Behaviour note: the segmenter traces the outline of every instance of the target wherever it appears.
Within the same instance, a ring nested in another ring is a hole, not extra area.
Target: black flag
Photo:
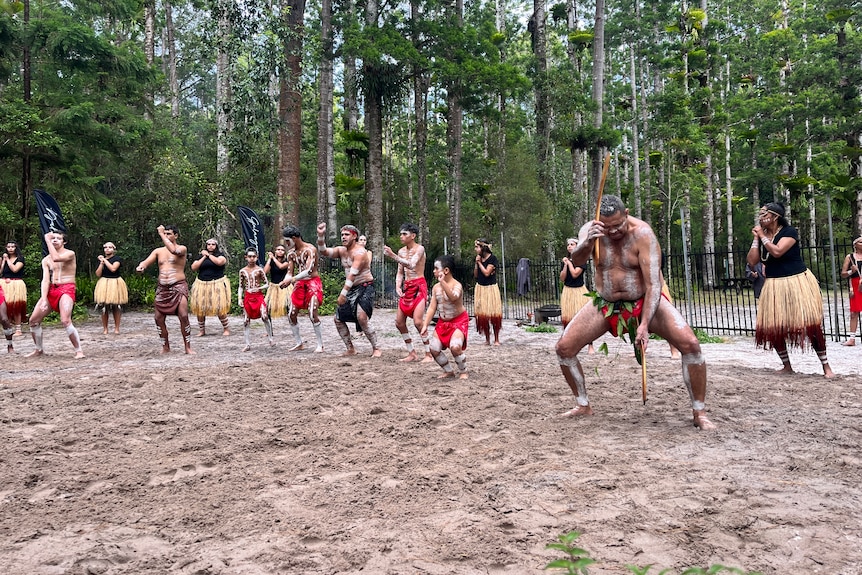
[[[246,249],[252,248],[256,250],[258,255],[258,265],[263,265],[264,261],[264,255],[266,248],[264,226],[262,219],[250,208],[243,206],[238,206],[238,211],[241,224],[244,241]]]
[[[39,219],[42,238],[43,256],[47,255],[48,251],[44,239],[44,235],[50,232],[58,232],[67,233],[67,228],[61,210],[55,199],[45,191],[36,189],[34,191]]]

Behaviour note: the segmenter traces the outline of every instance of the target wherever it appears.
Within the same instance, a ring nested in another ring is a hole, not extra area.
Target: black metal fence
[[[756,299],[744,273],[747,251],[689,254],[688,260],[681,254],[666,255],[663,270],[676,306],[694,329],[702,329],[714,335],[753,334],[756,316]],[[532,261],[519,258],[500,262],[498,280],[503,298],[504,319],[525,320],[540,307],[559,304],[561,291],[560,273],[562,260]],[[840,278],[840,270],[845,256],[853,250],[850,244],[840,244],[833,249],[828,246],[802,247],[803,258],[820,283],[824,310],[824,333],[835,340],[846,337],[849,317],[848,282]],[[373,265],[377,294],[377,307],[393,308],[398,304],[395,289],[396,264],[390,259],[375,257]],[[465,306],[473,316],[473,265],[458,265],[454,275],[465,287]],[[431,261],[426,264],[426,278],[433,278]],[[586,275],[587,286],[592,286],[592,274],[589,269]],[[333,261],[325,269],[336,269],[338,261]]]

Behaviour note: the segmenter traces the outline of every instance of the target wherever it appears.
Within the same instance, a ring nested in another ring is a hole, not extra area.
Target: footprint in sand
[[[146,485],[153,486],[162,485],[185,479],[213,473],[217,469],[217,465],[205,463],[196,465],[185,465],[177,469],[172,469],[152,476]]]

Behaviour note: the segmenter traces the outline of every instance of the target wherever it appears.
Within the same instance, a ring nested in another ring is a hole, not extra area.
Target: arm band
[[[359,274],[359,270],[357,268],[353,267],[351,267],[348,273],[353,275],[355,276]]]
[[[773,241],[768,238],[763,238],[763,243],[765,247],[766,244],[773,243],[771,242]]]
[[[340,293],[340,296],[345,296],[345,298],[348,294],[348,290],[346,289],[342,289]]]
[[[757,249],[759,246],[759,239],[755,237],[755,238],[752,242],[750,249]]]
[[[344,286],[345,284],[345,289],[349,289],[352,288],[354,283],[353,280],[346,280]]]

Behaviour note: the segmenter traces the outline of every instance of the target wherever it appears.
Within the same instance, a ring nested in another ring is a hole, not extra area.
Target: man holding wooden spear
[[[556,350],[563,375],[577,399],[577,406],[563,415],[567,417],[591,415],[593,411],[586,393],[584,373],[577,355],[582,348],[608,330],[615,336],[629,335],[640,361],[644,361],[650,332],[657,333],[682,353],[682,375],[690,396],[693,413],[693,424],[700,429],[714,429],[715,425],[707,418],[705,406],[706,380],[706,366],[697,337],[676,308],[661,295],[660,248],[654,232],[646,222],[631,216],[620,198],[612,195],[606,195],[600,199],[597,218],[580,228],[578,245],[570,257],[575,265],[584,265],[595,248],[595,305],[585,305],[567,326],[556,346]]]

